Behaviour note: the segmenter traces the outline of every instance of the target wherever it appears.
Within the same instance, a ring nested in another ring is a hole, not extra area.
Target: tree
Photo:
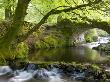
[[[30,1],[31,0],[18,0],[18,2],[17,7],[15,11],[15,15],[14,15],[12,23],[7,32],[4,36],[4,37],[1,38],[0,43],[1,44],[0,47],[0,55],[8,56],[8,57],[12,55],[13,56],[11,53],[10,48],[12,46],[10,46],[13,40],[15,39],[19,32],[22,26],[26,13],[27,8]]]
[[[9,58],[15,55],[14,54],[14,53],[11,52],[11,46],[15,40],[16,41],[17,41],[17,37],[19,38],[19,42],[21,42],[25,40],[28,36],[38,29],[41,25],[45,23],[49,16],[52,15],[59,14],[63,12],[68,12],[78,9],[83,8],[88,6],[92,6],[101,2],[101,0],[96,0],[92,1],[88,0],[88,3],[86,3],[79,5],[74,6],[76,7],[68,6],[60,6],[55,8],[51,10],[41,19],[39,23],[38,23],[24,35],[18,37],[19,33],[22,28],[22,27],[24,20],[25,17],[27,13],[26,12],[29,4],[31,0],[18,0],[17,7],[16,7],[12,22],[11,23],[11,24],[6,34],[1,38],[0,39],[0,55],[4,57]]]

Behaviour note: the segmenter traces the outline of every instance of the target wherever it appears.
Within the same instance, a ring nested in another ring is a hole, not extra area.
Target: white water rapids
[[[32,69],[35,68],[31,65],[30,67],[28,66],[27,70],[23,70],[22,68],[22,70],[18,70],[12,71],[10,67],[8,66],[1,66],[0,69],[0,82],[80,82],[78,81],[72,81],[74,80],[70,81],[65,78],[62,78],[62,76],[59,72],[59,69],[55,68],[53,68],[49,70],[42,68],[34,70]],[[5,75],[5,79],[4,77]],[[13,76],[10,76],[11,75]]]

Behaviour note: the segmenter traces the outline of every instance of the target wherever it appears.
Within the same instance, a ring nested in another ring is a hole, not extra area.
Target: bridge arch
[[[90,20],[86,22],[74,22],[76,21],[73,22],[69,19],[65,19],[61,20],[62,21],[55,23],[57,24],[51,25],[46,25],[46,26],[48,30],[51,29],[55,29],[60,30],[64,32],[64,33],[63,34],[65,36],[66,36],[69,41],[70,39],[70,43],[71,45],[71,40],[83,33],[91,29],[97,28],[105,31],[109,34],[110,34],[110,29],[109,31],[110,27],[110,24],[108,22],[102,21],[92,20],[88,19]],[[68,34],[64,34],[65,32],[66,33]]]

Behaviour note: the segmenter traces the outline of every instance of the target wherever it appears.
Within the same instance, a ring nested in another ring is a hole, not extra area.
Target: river
[[[64,48],[48,49],[42,49],[38,50],[34,53],[29,55],[29,61],[32,62],[69,62],[86,63],[99,63],[103,62],[107,60],[107,58],[104,52],[99,52],[95,50],[85,47],[71,47],[69,48]],[[0,69],[0,82],[83,82],[81,81],[75,80],[75,78],[82,78],[84,77],[84,73],[74,73],[71,79],[71,77],[66,77],[61,74],[59,69],[55,68],[51,69],[52,70],[42,69],[38,69],[34,70],[35,66],[31,65],[27,67],[26,70],[22,69],[20,70],[16,70],[12,71],[12,69],[10,67],[6,66],[1,66]]]
[[[43,62],[58,62],[56,61],[61,62],[74,62],[81,63],[85,62],[83,63],[89,63],[87,62],[92,63],[98,63],[106,61],[107,58],[104,52],[100,52],[86,47],[82,47],[81,46],[77,47],[63,48],[49,49],[44,49],[36,51],[35,53],[30,55],[29,58],[29,60],[35,62],[40,62],[38,61]]]

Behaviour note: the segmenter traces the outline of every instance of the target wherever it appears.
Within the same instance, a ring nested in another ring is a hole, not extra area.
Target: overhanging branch
[[[35,26],[27,32],[25,35],[19,37],[19,42],[25,41],[24,41],[27,37],[35,31],[36,31],[41,25],[44,24],[45,22],[48,18],[50,15],[59,14],[63,12],[69,12],[74,10],[82,8],[82,7],[87,7],[87,6],[90,6],[95,4],[97,4],[102,1],[101,0],[95,0],[94,2],[91,2],[87,4],[82,4],[82,5],[79,5],[74,7],[68,7],[66,8],[64,7],[64,9],[61,10],[57,10],[58,8],[60,8],[60,7],[57,7],[57,8],[53,9],[49,12],[41,19],[41,21],[35,25]],[[61,7],[62,7],[62,6]]]

